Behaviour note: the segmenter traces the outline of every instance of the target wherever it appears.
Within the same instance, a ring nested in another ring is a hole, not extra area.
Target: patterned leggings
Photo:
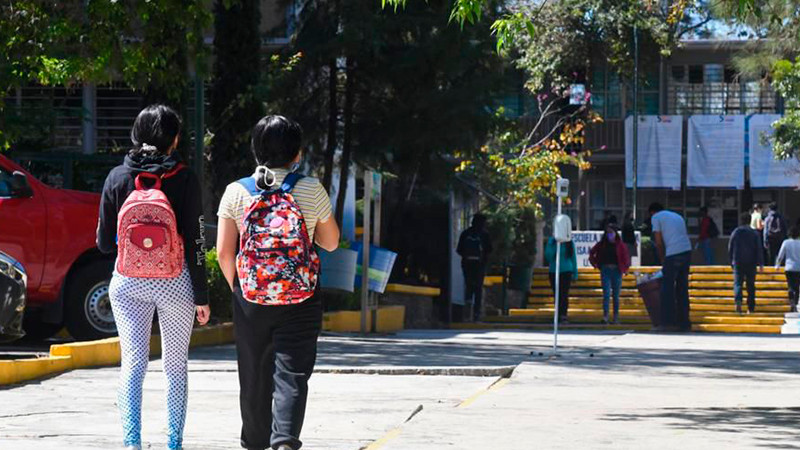
[[[185,267],[180,276],[174,279],[147,279],[123,277],[115,272],[110,284],[109,295],[120,338],[122,362],[118,401],[122,421],[124,446],[141,445],[141,421],[142,387],[149,359],[149,346],[154,311],[157,311],[161,333],[163,367],[167,380],[168,436],[170,449],[181,449],[186,412],[187,396],[187,364],[189,344],[194,318],[193,292],[188,272]]]

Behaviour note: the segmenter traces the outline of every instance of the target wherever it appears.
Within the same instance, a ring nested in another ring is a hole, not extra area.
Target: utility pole
[[[632,194],[633,206],[632,217],[636,224],[637,216],[638,197],[637,199],[638,189],[638,139],[639,107],[638,103],[639,99],[639,60],[638,37],[638,26],[634,24],[633,32],[634,50],[633,109],[632,150],[633,148],[632,163],[632,185],[633,189]]]

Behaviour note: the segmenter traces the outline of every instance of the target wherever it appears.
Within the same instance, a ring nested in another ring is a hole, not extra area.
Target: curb
[[[498,367],[410,367],[402,368],[385,367],[315,368],[314,373],[319,374],[355,374],[378,375],[415,375],[438,376],[462,376],[485,377],[500,377],[505,378],[510,376],[516,368],[516,366],[502,366]]]
[[[117,365],[120,361],[120,345],[118,337],[99,340],[65,344],[51,345],[49,357],[30,359],[23,359],[0,361],[0,386],[10,385],[58,374],[71,370],[85,368]],[[194,328],[189,347],[207,346],[225,344],[233,342],[233,323],[224,323],[223,324]],[[155,356],[161,354],[160,335],[152,335],[150,342],[150,355]]]

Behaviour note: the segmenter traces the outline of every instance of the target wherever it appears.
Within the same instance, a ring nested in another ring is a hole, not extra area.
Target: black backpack
[[[720,231],[717,225],[713,219],[709,217],[710,224],[709,227],[708,233],[710,238],[716,238],[720,235]]]
[[[768,216],[769,223],[767,226],[767,237],[771,239],[784,238],[786,234],[785,225],[783,217],[776,212]]]
[[[483,241],[480,233],[472,231],[464,233],[462,238],[461,255],[464,258],[472,259],[483,258]]]

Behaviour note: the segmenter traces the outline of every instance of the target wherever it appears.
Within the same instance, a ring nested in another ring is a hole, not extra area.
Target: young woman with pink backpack
[[[207,293],[201,189],[197,176],[183,164],[175,151],[180,137],[181,121],[174,109],[161,105],[152,105],[139,112],[131,132],[133,146],[122,164],[109,173],[102,192],[97,238],[98,249],[107,254],[117,252],[115,268],[109,290],[110,301],[119,334],[122,359],[118,404],[122,418],[124,446],[129,449],[141,449],[141,419],[142,387],[149,359],[150,338],[154,312],[158,312],[164,371],[167,379],[168,435],[168,449],[181,449],[187,402],[187,364],[189,343],[195,315],[201,325],[207,323],[210,312]]]
[[[251,175],[228,185],[220,203],[217,248],[220,267],[233,292],[235,334],[240,386],[240,406],[242,419],[241,446],[248,449],[297,450],[303,445],[299,438],[303,422],[308,392],[308,381],[315,365],[317,340],[322,325],[322,304],[316,293],[320,263],[313,243],[329,251],[336,249],[339,241],[339,229],[331,214],[331,204],[327,193],[318,180],[297,174],[300,164],[302,131],[298,123],[281,116],[266,116],[257,123],[252,132],[251,145],[257,167]]]

